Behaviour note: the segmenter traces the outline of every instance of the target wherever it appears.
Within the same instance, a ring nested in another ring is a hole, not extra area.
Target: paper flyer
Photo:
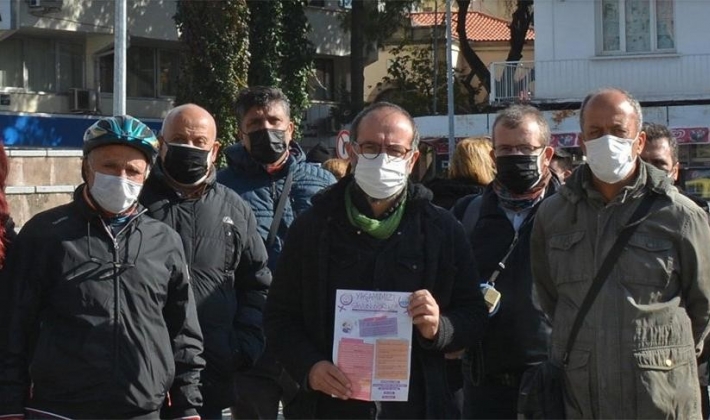
[[[353,398],[368,401],[407,401],[409,388],[412,329],[412,320],[407,311],[411,292],[394,292],[347,290],[338,289],[336,293],[333,357],[335,365],[348,376],[353,386]]]

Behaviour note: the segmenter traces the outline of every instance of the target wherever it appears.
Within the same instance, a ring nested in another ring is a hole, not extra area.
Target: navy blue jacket
[[[251,207],[257,220],[258,230],[262,238],[266,240],[272,222],[275,209],[284,186],[286,177],[289,172],[293,172],[293,183],[277,233],[276,239],[272,245],[267,247],[269,258],[269,267],[273,269],[281,252],[286,233],[296,217],[310,207],[312,196],[323,188],[335,183],[335,179],[332,174],[319,166],[306,162],[304,152],[295,141],[291,141],[289,147],[290,155],[285,165],[276,174],[268,174],[261,163],[255,162],[241,143],[230,146],[225,151],[228,167],[219,171],[217,177],[218,182],[237,192]]]

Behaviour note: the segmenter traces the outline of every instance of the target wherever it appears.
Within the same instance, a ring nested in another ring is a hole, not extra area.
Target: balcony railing
[[[490,103],[502,103],[519,100],[531,100],[537,102],[581,101],[591,90],[611,86],[625,89],[642,101],[710,99],[710,54],[694,55],[666,54],[660,55],[597,57],[586,59],[545,61],[497,62],[491,63],[490,68],[492,78],[490,99]]]
[[[534,96],[535,74],[535,66],[533,61],[521,61],[519,62],[494,62],[490,64],[489,68],[491,75],[491,82],[490,103],[511,102],[519,100],[530,100]]]

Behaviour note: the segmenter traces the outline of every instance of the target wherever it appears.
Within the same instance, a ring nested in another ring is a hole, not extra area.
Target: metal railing
[[[642,101],[698,99],[710,99],[710,54],[650,54],[638,56],[603,56],[570,60],[549,60],[510,62],[494,62],[490,64],[491,82],[490,104],[524,100],[533,100],[537,102],[556,101],[580,101],[592,90],[604,87],[618,87],[628,91]]]
[[[489,97],[489,101],[491,104],[503,102],[520,101],[525,101],[530,100],[534,97],[535,83],[535,63],[532,61],[520,61],[518,62],[494,62],[490,64],[489,68],[491,76],[491,91]]]

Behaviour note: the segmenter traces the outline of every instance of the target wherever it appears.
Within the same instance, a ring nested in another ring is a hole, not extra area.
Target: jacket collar
[[[636,176],[628,186],[624,187],[614,200],[618,200],[623,203],[627,198],[636,196],[640,194],[645,187],[659,194],[668,196],[673,187],[672,180],[666,176],[666,173],[658,169],[638,158],[638,172]],[[585,198],[601,200],[601,197],[594,187],[592,181],[592,172],[587,163],[580,167],[567,179],[565,184],[560,188],[559,193],[565,198],[574,204]]]
[[[347,187],[351,182],[355,182],[353,174],[348,174],[335,184],[320,191],[312,198],[313,206],[320,210],[324,210],[330,212],[334,210],[338,205],[343,205]],[[408,181],[407,186],[407,208],[409,209],[425,205],[427,203],[431,202],[433,195],[431,191],[422,185]]]
[[[182,197],[182,192],[171,183],[164,170],[160,159],[158,158],[156,163],[147,180],[145,185],[149,185],[161,193],[176,197]],[[200,193],[190,198],[197,198],[205,195],[209,190],[213,188],[216,181],[216,169],[213,164],[210,168],[210,172],[205,180],[201,185]]]
[[[73,194],[73,204],[77,209],[79,214],[88,221],[101,224],[103,219],[103,215],[93,204],[88,202],[86,197],[84,194],[84,190],[89,186],[85,183],[81,183],[75,190]],[[145,209],[139,201],[136,205],[135,211],[130,223],[143,213],[145,212]]]

